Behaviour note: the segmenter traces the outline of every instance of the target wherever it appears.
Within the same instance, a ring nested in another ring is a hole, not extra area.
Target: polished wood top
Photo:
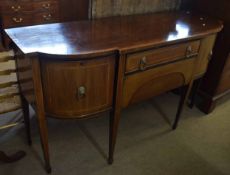
[[[91,56],[95,56],[100,53],[108,54],[115,52],[131,52],[136,51],[139,49],[143,49],[186,40],[198,38],[207,35],[218,32],[222,29],[222,24],[220,21],[189,12],[164,12],[152,14],[137,15],[118,17],[112,17],[89,21],[84,21],[64,23],[49,24],[9,29],[5,30],[8,35],[24,54],[39,53],[44,53],[59,56],[67,56],[70,58],[74,56],[84,57]]]

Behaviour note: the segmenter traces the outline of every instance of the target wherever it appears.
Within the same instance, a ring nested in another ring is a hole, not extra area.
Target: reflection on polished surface
[[[176,23],[176,31],[169,34],[167,41],[171,41],[185,38],[189,36],[189,32],[190,30],[188,26],[189,25],[187,25],[183,23],[180,22]]]
[[[25,38],[29,38],[29,40],[25,39],[24,41],[24,45],[28,46],[26,47],[25,47],[23,51],[27,53],[28,52],[39,52],[51,54],[58,54],[67,53],[71,52],[71,47],[67,44],[70,43],[66,40],[65,33],[62,29],[62,25],[60,24],[54,24],[56,25],[49,26],[47,25],[45,31],[43,25],[32,26],[24,27],[24,31],[26,31],[24,35]],[[31,33],[35,33],[37,31],[42,31],[42,34],[38,35],[31,36]],[[14,30],[21,32],[22,29],[20,28]],[[35,44],[37,45],[32,44],[30,44],[35,42],[39,44]],[[52,33],[48,32],[52,29]],[[51,42],[52,40],[52,44]]]
[[[202,34],[209,33],[214,33],[219,30],[222,24],[217,20],[211,20],[213,19],[206,20],[206,24],[205,27],[200,19],[200,16],[192,13],[188,14],[184,12],[163,12],[163,13],[139,15],[120,17],[113,17],[89,21],[84,21],[64,23],[50,24],[35,26],[10,29],[7,29],[6,32],[10,37],[20,48],[25,54],[37,52],[58,55],[84,55],[108,51],[117,51],[117,50],[129,52],[138,45],[142,43],[147,43],[142,47],[151,47],[159,45],[166,42],[172,42],[175,40],[182,40],[187,38],[198,37]]]

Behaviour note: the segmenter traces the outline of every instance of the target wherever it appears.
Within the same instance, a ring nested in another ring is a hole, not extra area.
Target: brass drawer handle
[[[41,5],[44,7],[42,8],[49,9],[50,8],[50,4],[48,3],[46,4]]]
[[[189,58],[193,55],[192,52],[193,54],[192,46],[188,46],[186,50],[186,57]]]
[[[15,11],[16,12],[20,10],[21,8],[20,4],[19,6],[15,7],[16,6],[11,6],[11,9]]]
[[[84,86],[80,86],[77,91],[78,91],[77,94],[77,96],[78,100],[79,100],[85,97],[86,95],[86,88]]]
[[[139,68],[142,72],[143,71],[146,69],[147,61],[146,57],[144,57],[140,60]]]
[[[208,61],[211,61],[213,55],[213,51],[210,51],[209,55],[208,56]]]
[[[17,23],[21,23],[23,20],[23,18],[18,18],[14,17],[13,20],[13,21]]]
[[[43,18],[48,21],[49,20],[51,20],[52,16],[53,15],[49,14],[47,15],[43,15]]]

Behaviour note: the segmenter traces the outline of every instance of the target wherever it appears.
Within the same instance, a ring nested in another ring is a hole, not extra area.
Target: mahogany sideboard
[[[216,1],[204,0],[183,0],[182,5],[184,9],[189,9],[199,11],[199,13],[205,14],[211,16],[221,19],[224,23],[224,28],[221,33],[218,34],[217,41],[213,51],[213,55],[208,68],[207,72],[202,80],[202,82],[198,91],[198,95],[201,100],[197,104],[200,109],[207,114],[211,112],[215,109],[216,105],[219,100],[230,92],[230,15],[229,11],[230,7],[230,0],[220,0]]]
[[[47,123],[46,122],[47,117],[53,117],[61,119],[83,119],[91,117],[105,111],[110,111],[110,125],[109,154],[108,163],[112,164],[120,115],[123,108],[133,104],[179,87],[185,87],[182,93],[176,117],[172,129],[176,129],[185,102],[187,98],[194,79],[198,76],[203,75],[206,71],[212,49],[216,38],[216,34],[222,29],[222,23],[218,20],[205,17],[205,23],[200,19],[200,15],[196,14],[190,14],[183,12],[164,12],[161,13],[120,17],[113,17],[95,20],[41,25],[37,26],[9,29],[5,30],[8,35],[14,43],[15,56],[18,70],[18,76],[20,84],[20,90],[23,96],[25,104],[25,109],[30,103],[36,109],[40,131],[41,140],[45,161],[45,165],[47,172],[51,172],[48,143]]]
[[[59,22],[72,21],[88,19],[89,15],[89,0],[0,0],[0,24],[1,34],[2,38],[0,39],[7,48],[9,42],[8,38],[5,37],[3,29],[22,26],[28,26],[40,24]]]

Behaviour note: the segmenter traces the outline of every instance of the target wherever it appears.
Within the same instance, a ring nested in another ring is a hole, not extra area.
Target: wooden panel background
[[[181,0],[92,0],[92,18],[98,18],[112,16],[128,15],[135,14],[147,13],[152,12],[156,12],[168,10],[174,10],[179,8],[180,6]]]

